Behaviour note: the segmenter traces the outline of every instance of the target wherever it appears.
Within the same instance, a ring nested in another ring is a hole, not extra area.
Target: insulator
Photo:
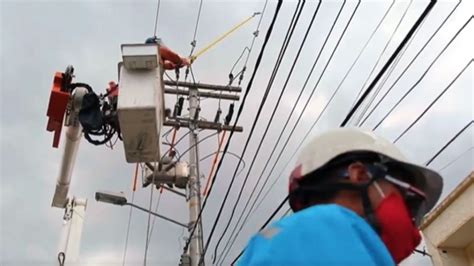
[[[177,115],[180,116],[181,116],[182,111],[184,102],[184,97],[180,97],[178,100],[177,106],[178,104],[178,110]]]
[[[214,121],[214,123],[218,123],[220,119],[221,114],[222,112],[220,108],[219,108],[216,113]]]
[[[231,103],[229,107],[229,109],[228,113],[225,118],[225,123],[223,124],[228,125],[229,125],[231,120],[232,120],[233,115],[234,111],[234,103]]]

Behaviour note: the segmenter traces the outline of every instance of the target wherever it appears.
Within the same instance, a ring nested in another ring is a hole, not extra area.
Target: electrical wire
[[[214,254],[217,255],[217,251],[220,244],[224,236],[227,232],[234,215],[238,203],[240,199],[249,176],[263,143],[264,140],[268,132],[270,126],[276,113],[276,109],[278,108],[283,95],[300,55],[310,31],[320,7],[322,1],[319,1],[315,11],[308,26],[301,43],[296,56],[293,62],[288,75],[281,91],[278,99],[263,135],[260,141],[247,174],[244,180],[232,210],[230,217],[227,222],[226,226],[217,243],[215,247]],[[248,200],[237,222],[236,226],[240,221],[244,212],[248,206]],[[250,198],[252,197],[256,187],[258,186],[260,179],[257,179],[257,184],[253,188]],[[227,242],[220,256],[222,255],[228,246],[229,242]],[[232,238],[236,228],[235,226],[231,234],[231,238]],[[272,86],[273,80],[267,85]],[[221,263],[219,258],[218,263],[219,264]]]
[[[268,3],[268,0],[266,0],[264,4],[264,6],[262,10],[261,15],[258,22],[256,30],[253,34],[254,36],[251,43],[249,50],[249,52],[247,55],[247,57],[244,64],[244,68],[246,67],[250,57],[251,52],[253,48],[255,41],[258,36],[259,32],[259,28],[260,28],[263,17]]]
[[[178,157],[178,161],[180,161],[185,154],[187,153],[196,146],[200,144],[202,142],[218,134],[218,132],[214,132],[201,139],[195,144],[191,146],[183,152],[182,152],[180,157]]]
[[[408,49],[413,41],[416,37],[419,31],[422,27],[424,23],[427,20],[423,20],[420,25],[416,30],[412,37],[396,58],[381,81],[377,86],[377,88],[372,96],[367,103],[364,108],[360,113],[359,118],[354,124],[358,124],[359,122],[359,127],[362,126],[360,122],[364,116],[365,116],[368,111],[369,108],[373,103],[385,85],[391,75],[398,65],[405,53]],[[362,92],[364,87],[362,87],[361,90]]]
[[[342,82],[341,83],[344,81],[349,73],[358,61],[363,52],[366,48],[378,30],[382,23],[386,18],[389,13],[392,9],[395,3],[395,0],[392,0],[391,4],[382,17],[382,18],[378,23],[376,27],[372,32],[369,38],[361,50],[349,69],[344,77]],[[358,99],[363,90],[363,86],[355,98],[356,99]],[[351,105],[353,106],[355,103],[355,102]]]
[[[274,80],[281,64],[283,58],[286,52],[288,46],[300,17],[302,11],[306,2],[301,3],[299,0],[291,21],[281,48],[278,56],[277,61],[274,67],[269,81],[262,100],[260,104],[258,109],[248,137],[245,144],[242,152],[241,157],[245,157],[244,156],[249,145],[255,129],[272,86]],[[214,232],[220,219],[223,210],[231,189],[234,183],[236,176],[237,168],[232,177],[224,197],[221,204],[216,218],[215,219],[209,235],[203,252],[201,256],[201,261],[202,261],[210,244]],[[212,262],[215,263],[216,258],[214,255]],[[237,166],[239,168],[239,162]]]
[[[470,147],[470,148],[466,150],[459,155],[454,159],[450,161],[450,162],[443,166],[444,167],[439,168],[438,172],[441,172],[450,166],[455,162],[457,161],[467,153],[472,150],[474,149],[474,147]]]
[[[159,148],[160,142],[158,142],[157,145],[156,149],[157,151],[155,155],[155,159],[154,165],[152,170],[153,172],[152,176],[152,180],[150,188],[150,198],[149,202],[148,215],[147,226],[145,243],[144,262],[144,266],[146,266],[148,250],[149,246],[150,238],[150,224],[152,208],[153,199],[153,195],[155,184],[156,173],[158,168],[158,161],[155,160],[160,156],[158,156],[160,150]],[[166,154],[166,153],[161,157],[160,162],[161,162]],[[143,181],[143,175],[142,177],[142,183]],[[143,167],[142,170],[143,172]]]
[[[227,151],[227,154],[231,155],[235,157],[240,161],[242,161],[242,167],[238,173],[239,176],[241,174],[246,167],[246,163],[244,159],[239,156],[235,153]],[[214,152],[209,154],[205,156],[200,159],[200,162],[205,160],[210,157],[218,153],[223,153],[223,151],[218,151],[220,152]]]
[[[133,210],[133,208],[134,207],[130,206],[129,216],[128,217],[127,230],[126,234],[124,252],[123,257],[123,261],[122,265],[125,266],[126,256],[126,255],[128,248],[128,243],[130,230],[131,226],[131,222]],[[133,181],[132,190],[132,195],[131,202],[133,205],[136,190],[136,186],[138,173],[139,163],[137,163],[135,168]]]
[[[280,203],[276,209],[265,222],[260,228],[259,231],[265,228],[276,215],[279,211],[284,205],[289,198],[289,196],[285,196],[287,197]],[[237,261],[242,255],[245,249],[243,249],[236,258],[235,258],[231,264],[232,265],[234,265]]]
[[[316,84],[313,89],[313,94],[320,81],[333,57],[340,43],[344,36],[346,31],[354,16],[360,4],[360,0],[358,2],[345,26],[343,31],[330,56]],[[265,180],[265,181],[257,195],[255,200],[245,218],[244,221],[235,235],[231,245],[232,246],[235,241],[237,236],[240,232],[247,221],[254,206],[263,189],[268,181],[270,176],[274,169],[275,164],[270,173]],[[299,122],[302,115],[305,111],[307,106],[312,96],[311,94],[304,108],[300,115],[300,116],[292,130],[289,135],[287,141],[286,141],[282,150],[283,151],[288,143],[289,138],[290,138]],[[257,186],[255,186],[240,216],[239,220],[234,228],[233,232],[234,232],[249,203]],[[339,13],[334,22],[332,27],[334,27],[344,7],[345,1],[339,11]],[[266,168],[265,166],[257,180],[260,181]],[[286,123],[282,131],[281,136],[286,127]],[[280,153],[276,161],[278,161],[282,153]],[[320,52],[321,53],[324,48],[324,45]],[[266,166],[270,160],[268,158]],[[329,38],[330,32],[326,40]],[[279,143],[279,139],[278,139],[276,143]],[[270,159],[273,154],[273,152],[270,156]],[[274,149],[275,151],[276,146],[275,144]],[[287,122],[290,120],[288,118]],[[293,106],[296,107],[296,104]],[[289,117],[291,117],[291,113]]]
[[[156,35],[157,31],[157,27],[159,15],[160,6],[161,0],[158,0],[156,12],[155,21],[153,35],[154,37],[158,36]]]
[[[464,132],[472,125],[474,121],[472,120],[465,126],[454,136],[436,153],[426,162],[425,163],[426,166],[429,166],[440,154]]]
[[[351,109],[341,124],[341,127],[345,126],[352,117],[361,104],[373,88],[384,74],[385,72],[395,59],[419,26],[435,5],[436,1],[431,1],[427,6],[423,12],[414,24],[410,30],[394,52],[371,83],[368,88],[361,97],[358,101]],[[261,228],[262,229],[269,223],[280,209],[281,209],[288,199],[288,196],[286,196],[274,212],[264,224]],[[232,263],[233,265],[243,253],[243,250]],[[302,141],[304,141],[304,137]]]
[[[341,81],[316,119],[311,128],[313,128],[329,106],[332,101],[351,70],[355,63],[353,63],[349,70]],[[262,198],[256,206],[254,210],[258,209],[276,184],[283,174],[286,168],[291,161],[292,160],[288,160],[285,165],[277,176],[278,176],[272,183],[269,188],[263,196]],[[414,38],[412,38],[397,58],[391,67],[388,74],[383,82],[380,84],[379,89],[383,86],[388,77],[392,72],[395,67],[411,43]],[[295,155],[299,148],[294,151],[291,157],[292,159]],[[389,13],[390,7],[385,14],[385,15]],[[420,27],[424,23],[424,19],[420,25]],[[383,18],[379,23],[379,26],[383,20]],[[414,32],[417,33],[419,28]],[[368,42],[367,42],[363,49],[365,48]],[[362,54],[363,50],[358,54]],[[374,97],[379,92],[377,91]],[[255,200],[256,201],[258,200],[258,196]],[[262,191],[260,191],[259,194],[260,195]],[[274,168],[276,164],[275,161]],[[254,203],[252,207],[256,204]],[[251,212],[252,210],[254,208],[251,208]],[[309,133],[312,130],[310,129]],[[296,123],[294,127],[296,127]],[[263,190],[263,186],[262,188],[261,190]],[[249,214],[252,215],[253,213]],[[358,58],[355,59],[358,60]]]
[[[149,243],[150,244],[153,232],[156,219],[156,215],[155,217],[154,215],[151,227],[148,238],[148,242],[147,244],[149,247]],[[154,212],[156,213],[158,212],[158,208],[161,200],[163,190],[161,189],[159,193],[155,207],[155,208]]]
[[[207,195],[209,183],[212,181],[212,177],[215,167],[217,163],[218,157],[223,143],[225,138],[226,131],[223,131],[220,140],[218,137],[218,146],[217,151],[213,160],[211,166],[208,176],[207,180],[203,193],[204,196]]]
[[[403,48],[406,45],[423,21],[431,11],[436,4],[436,0],[431,0],[420,16],[411,28],[410,30],[401,42],[394,52],[387,61],[374,79],[356,103],[351,109],[341,124],[341,126],[345,126],[348,123],[350,118],[354,115],[354,113],[359,107],[362,103],[367,97],[392,63],[396,58]]]
[[[457,9],[461,2],[461,0],[458,1],[458,2],[448,15],[438,27],[435,31],[425,43],[415,56],[396,79],[394,82],[385,93],[377,103],[371,110],[369,113],[362,121],[359,125],[363,125],[366,121],[378,107],[385,98],[402,77],[404,76],[406,72],[411,66],[414,62],[424,50],[427,46],[440,30],[455,11]]]
[[[401,17],[400,18],[395,28],[390,37],[386,43],[375,64],[371,70],[365,81],[362,86],[359,93],[364,90],[363,89],[367,84],[378,65],[389,45],[398,31],[400,26],[404,20],[405,17],[413,2],[413,0],[410,0],[410,1]],[[363,116],[366,111],[365,109],[364,109],[358,119],[357,118],[355,124],[358,124],[363,117]],[[394,69],[395,64],[393,64],[391,69]],[[367,108],[371,105],[369,104],[364,108]],[[356,103],[354,102],[353,106]],[[374,96],[376,95],[375,93]]]
[[[275,185],[276,183],[282,175],[284,171],[288,165],[291,161],[291,159],[286,162],[286,163],[277,177],[270,186],[270,187],[264,195],[260,201],[255,209],[258,209]],[[329,100],[321,112],[316,120],[319,120],[323,113],[324,113],[337,92],[348,74],[347,72],[346,75],[331,96]],[[300,144],[296,150],[294,152],[290,158],[293,158],[296,154],[296,153],[303,142],[300,142]],[[417,32],[419,27],[424,22],[424,18],[419,25],[416,27],[415,32]],[[412,39],[411,38],[408,42],[407,46],[410,44]],[[403,54],[405,50],[406,52],[406,46],[403,51],[399,54]],[[279,156],[278,158],[273,167],[275,167],[278,160],[279,160]],[[268,178],[273,171],[266,177]],[[384,14],[386,15],[390,9]],[[401,56],[397,56],[397,58],[401,58]],[[295,129],[296,127],[296,123],[294,127]],[[283,149],[280,154],[280,156],[283,151]],[[262,189],[260,190],[263,190],[263,186]],[[417,25],[417,23],[414,24]],[[291,132],[290,135],[292,134]],[[288,141],[289,137],[287,140]],[[263,175],[263,170],[262,173]]]
[[[154,184],[156,173],[156,171],[153,171],[152,182],[150,188],[150,197],[149,204],[148,217],[146,235],[145,247],[144,262],[144,266],[146,266],[148,249],[149,248],[150,236],[150,228],[151,216],[151,212],[153,200],[153,194],[155,185]],[[157,164],[155,161],[154,169],[157,169]]]
[[[196,46],[196,40],[198,27],[201,15],[202,6],[203,0],[200,0],[199,6],[198,13],[196,20],[193,37],[193,41],[191,43],[192,48],[191,49],[189,56],[190,56],[190,58],[193,53]]]
[[[232,209],[231,215],[229,217],[226,225],[215,247],[214,254],[214,258],[216,258],[215,255],[217,255],[218,248],[229,227],[234,215],[239,201],[241,197],[251,171],[261,148],[264,140],[278,108],[291,76],[301,53],[303,47],[309,34],[312,25],[318,12],[321,2],[319,0],[316,10],[313,14],[313,16],[307,29],[296,56],[293,62],[288,75],[279,96],[271,116],[265,130],[263,135],[256,150],[249,169],[245,177],[240,190],[237,198]],[[274,79],[276,75],[272,77],[272,78],[268,85],[270,88],[273,84]],[[238,223],[242,217],[240,214]],[[256,186],[258,185],[258,180],[257,183],[254,187],[254,191]],[[234,174],[237,174],[237,168]],[[302,5],[301,10],[302,12],[303,7]],[[250,197],[254,194],[252,193]],[[248,206],[245,206],[244,208],[244,209]],[[227,246],[229,242],[225,245]],[[215,263],[215,261],[212,262]]]
[[[251,77],[247,85],[247,88],[242,99],[242,103],[239,108],[236,119],[233,126],[234,128],[237,124],[249,93],[251,90],[256,73],[258,70],[261,63],[262,58],[270,37],[273,31],[274,26],[283,2],[279,1],[276,6],[275,12],[269,27],[266,33],[262,47],[256,61],[254,69]],[[223,152],[221,159],[218,164],[216,172],[210,186],[208,195],[205,199],[200,212],[197,220],[201,220],[202,214],[205,208],[208,199],[213,187],[215,183],[217,174],[221,166],[226,153],[230,145],[230,141],[235,131],[231,131],[229,138]],[[185,244],[183,251],[187,252],[190,242],[195,231],[197,227],[197,224],[195,224],[192,229],[189,237]]]
[[[392,107],[381,120],[377,123],[373,129],[374,130],[376,130],[385,120],[401,102],[405,99],[424,78],[429,71],[437,61],[440,57],[465,28],[470,22],[472,20],[473,16],[472,15],[468,21],[461,27],[440,52],[430,64],[428,67],[420,77],[410,88]]]
[[[456,76],[442,92],[432,101],[416,119],[394,140],[394,143],[398,142],[412,127],[423,117],[438,100],[445,94],[464,72],[471,64],[473,61],[472,58],[469,62]]]

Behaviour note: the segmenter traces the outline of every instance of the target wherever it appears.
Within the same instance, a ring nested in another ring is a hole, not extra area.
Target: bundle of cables
[[[82,104],[79,114],[79,121],[82,126],[85,139],[90,143],[96,145],[101,145],[105,144],[111,140],[115,133],[117,133],[119,139],[122,140],[118,118],[117,113],[117,95],[112,95],[114,90],[110,90],[104,95],[97,95],[88,84],[81,83],[75,83],[70,85],[74,88],[77,87],[85,87],[89,92],[83,97]]]

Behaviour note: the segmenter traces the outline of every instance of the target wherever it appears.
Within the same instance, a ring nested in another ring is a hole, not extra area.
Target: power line
[[[306,31],[296,56],[293,62],[286,80],[281,91],[274,109],[265,129],[262,137],[260,141],[246,176],[245,177],[237,198],[233,207],[230,217],[229,217],[223,233],[221,235],[215,247],[214,254],[214,259],[213,263],[215,263],[215,259],[217,254],[218,248],[229,227],[235,213],[237,206],[242,194],[250,173],[253,167],[264,140],[268,132],[268,130],[272,122],[281,101],[283,95],[285,91],[290,78],[298,61],[300,55],[310,31],[314,21],[319,9],[321,2],[319,2],[308,27]],[[271,82],[272,84],[274,80],[274,76]],[[269,83],[269,87],[273,85]],[[303,8],[302,6],[300,13]],[[296,28],[296,22],[295,25]]]
[[[153,232],[156,219],[156,216],[154,216],[153,219],[149,235],[148,239],[148,243],[147,246],[149,246],[149,244],[151,241],[151,239]],[[161,190],[160,193],[157,199],[154,212],[157,213],[158,211],[158,207],[159,207],[162,195],[163,194]]]
[[[368,110],[382,90],[388,80],[396,68],[406,52],[416,37],[426,20],[423,20],[420,25],[416,30],[412,37],[405,46],[394,61],[383,78],[379,83],[375,91],[364,108],[360,113],[359,117],[355,123],[354,122],[355,125],[359,123],[364,117]],[[360,92],[361,91],[362,92],[365,85],[361,88]],[[395,30],[393,34],[395,34]],[[354,100],[357,101],[357,99]]]
[[[154,36],[156,37],[157,29],[157,27],[159,15],[160,6],[161,0],[158,0],[157,5],[156,13],[155,17],[155,21],[153,35]]]
[[[246,167],[246,163],[245,160],[238,155],[232,152],[227,151],[227,154],[231,155],[238,159],[240,161],[242,161],[242,169],[236,174],[239,175],[243,172]],[[218,153],[218,152],[213,152],[201,158],[200,161],[203,161],[208,158],[217,153]],[[220,152],[219,153],[223,153],[223,151],[218,151]]]
[[[147,225],[145,246],[144,259],[144,266],[146,266],[147,260],[147,255],[149,246],[150,228],[151,213],[153,198],[154,187],[153,185],[150,187],[150,196],[148,214],[148,218]],[[154,184],[156,173],[156,171],[153,171],[152,180],[152,184],[153,184]],[[157,169],[157,162],[155,162],[154,169]]]
[[[191,47],[190,56],[191,56],[196,46],[196,39],[198,27],[200,19],[202,7],[203,0],[200,0],[199,9],[198,8],[198,13],[196,21],[195,26],[193,37],[193,41],[191,43],[192,49]]]
[[[380,27],[390,11],[393,6],[395,2],[393,0],[392,3],[384,14],[381,20],[380,20],[361,50],[355,60],[350,67],[339,84],[338,85],[325,106],[320,113],[324,113],[327,108],[332,101],[353,68],[358,61],[360,57],[374,36],[376,32]],[[251,207],[250,211],[247,215],[244,222],[245,223],[250,213],[254,208],[256,202],[260,196],[263,190],[263,188],[266,184],[266,181],[264,185],[260,190],[252,206]],[[262,199],[257,205],[256,210],[260,206],[263,201],[274,186],[278,178],[271,184],[269,191],[268,189]],[[294,107],[285,125],[285,128],[294,110]],[[283,131],[282,131],[276,143],[278,143],[281,138]],[[272,156],[277,146],[275,146],[270,157]],[[295,128],[296,124],[292,127]],[[281,176],[282,172],[278,175]],[[235,239],[231,242],[234,243]],[[267,166],[269,162],[267,160]],[[261,174],[263,176],[263,170]],[[300,94],[297,101],[299,100]],[[240,231],[243,226],[241,226]],[[264,170],[267,168],[265,167]]]
[[[413,90],[425,77],[426,75],[433,66],[444,52],[471,21],[473,17],[471,15],[471,18],[461,27],[440,52],[430,64],[428,67],[420,77],[413,85],[395,104],[389,111],[376,125],[372,130],[376,130],[383,122],[393,111]]]
[[[266,221],[260,228],[259,230],[261,230],[265,228],[276,215],[279,211],[285,204],[289,197],[290,196],[286,196],[285,198],[279,205],[276,209],[270,216]],[[244,251],[243,249],[239,254],[233,261],[231,264],[232,265],[234,265],[243,253]]]
[[[243,109],[245,102],[252,87],[254,79],[260,65],[262,58],[270,37],[273,31],[273,29],[276,19],[278,16],[282,3],[280,0],[277,4],[275,12],[272,20],[266,34],[260,53],[256,61],[255,65],[254,70],[248,84],[242,100],[242,103],[239,108],[236,119],[233,126],[235,127],[237,124]],[[215,174],[210,186],[208,195],[210,194],[215,183],[216,177],[219,170],[221,166],[226,153],[230,145],[230,141],[235,131],[231,131],[229,138],[224,149],[223,154],[219,163]],[[195,223],[191,231],[190,236],[186,242],[184,248],[184,252],[186,252],[189,246],[192,237],[197,227],[197,223]],[[203,205],[199,214],[197,220],[201,219],[203,211],[205,208],[209,196],[205,198]]]
[[[279,143],[284,132],[284,131],[288,124],[291,117],[295,110],[297,105],[312,74],[327,43],[328,39],[329,39],[336,24],[342,11],[343,6],[342,5],[333,23],[329,32],[326,37],[322,47],[318,54],[308,75],[303,86],[291,111],[276,142]],[[290,136],[292,135],[297,125],[301,119],[312,97],[316,90],[317,86],[314,86],[298,118],[289,135]],[[277,162],[281,156],[284,149],[288,143],[288,137],[283,147],[276,160]],[[264,168],[258,178],[260,180],[262,176],[268,165],[270,160],[267,160],[266,164],[265,164]],[[271,153],[269,158],[271,158],[276,150],[276,146],[274,146]],[[274,165],[269,175],[273,172],[275,165]],[[267,180],[266,179],[263,186],[265,186]],[[267,178],[268,180],[268,175]]]
[[[130,231],[132,215],[133,211],[133,207],[131,205],[130,207],[128,219],[126,236],[124,250],[123,258],[123,262],[122,265],[125,266],[126,256],[128,248],[129,235]],[[135,182],[136,182],[136,178],[138,174],[138,168],[139,164],[137,163],[135,168],[134,177],[134,182]],[[135,191],[135,183],[134,183],[133,187],[132,194],[131,202],[132,204],[134,203]],[[143,179],[143,169],[141,172]]]
[[[451,165],[458,160],[468,152],[474,149],[474,147],[471,146],[471,147],[460,154],[454,159],[445,165],[443,167],[439,168],[438,172],[442,172],[443,170],[447,168]]]
[[[182,151],[180,158],[179,156],[178,161],[181,160],[182,157],[192,149],[196,146],[203,142],[204,141],[218,134],[218,132],[214,132],[212,133],[211,133],[205,137],[199,140],[195,145],[191,146],[183,152]],[[178,143],[177,141],[176,145]]]
[[[422,22],[426,17],[432,9],[436,3],[436,0],[431,0],[423,12],[414,24],[410,30],[391,56],[387,61],[378,74],[374,79],[366,90],[361,97],[348,113],[346,117],[341,124],[341,126],[345,126],[349,121],[349,120],[365,99],[367,97],[378,82],[385,73],[388,68],[392,63],[410,39]]]
[[[262,100],[258,109],[251,129],[248,137],[244,146],[241,157],[243,157],[247,149],[262,111],[265,104],[275,78],[287,49],[289,43],[291,39],[305,4],[305,1],[301,6],[301,1],[298,1],[298,4],[293,15],[292,21],[291,21],[277,59],[277,61],[274,67],[268,84],[266,89]],[[231,189],[233,185],[236,178],[236,172],[235,170],[233,177],[232,177],[220,207],[216,218],[212,227],[205,246],[204,250],[202,254],[201,261],[204,259],[207,250],[210,243],[212,239],[213,234],[220,218]],[[215,262],[215,256],[213,262]],[[237,167],[240,165],[238,163]]]
[[[392,2],[388,9],[386,11],[382,18],[378,23],[378,24],[375,29],[371,34],[369,38],[359,53],[357,57],[347,72],[343,79],[343,82],[347,76],[352,69],[358,61],[363,52],[366,48],[383,22],[393,7],[395,3],[395,0],[392,0]],[[363,90],[363,86],[355,98],[355,100],[352,106],[356,103],[355,102],[359,97]]]
[[[371,83],[368,88],[361,97],[355,105],[351,109],[346,117],[343,121],[340,126],[342,127],[346,125],[347,123],[352,117],[355,112],[359,107],[373,88],[377,83],[394,60],[403,48],[414,33],[418,27],[434,6],[437,0],[432,0],[427,6],[400,44],[388,60],[384,66]],[[263,228],[271,221],[276,214],[284,205],[288,199],[288,196],[286,196],[271,216],[267,220],[262,227]],[[239,256],[235,259],[233,263],[235,263],[240,256],[244,252],[241,252]]]
[[[307,107],[309,102],[317,87],[340,43],[360,3],[359,1],[345,27],[322,72],[316,84],[313,89],[311,94],[306,102],[302,112],[300,114],[297,121],[292,129],[285,143],[283,148],[278,156],[277,162],[281,156],[283,151],[288,143],[288,141],[295,129]],[[337,22],[346,2],[344,2],[341,6],[338,14],[335,19],[323,45],[319,53],[304,85],[296,102],[298,102],[301,95],[306,85],[315,66],[318,61],[321,54]],[[256,201],[260,195],[268,180],[276,166],[274,165],[270,173],[266,178],[255,200],[245,218],[237,233],[235,234],[231,244],[228,251],[235,241],[239,232],[240,232],[247,221],[249,217],[253,207],[255,206]],[[247,202],[235,226],[231,235],[231,238],[240,221],[243,216],[243,214],[247,208],[254,193],[257,187],[270,160],[269,158],[266,164],[259,177],[257,180],[257,184],[255,185]],[[278,144],[285,129],[297,105],[295,104],[281,132],[276,144]],[[270,159],[272,157],[277,146],[275,145],[270,155]]]
[[[244,64],[244,68],[246,67],[252,50],[256,39],[257,38],[259,33],[259,29],[261,25],[268,2],[268,0],[266,0],[264,6],[262,10],[262,13],[259,19],[256,30],[253,34],[254,36],[251,43],[249,50],[249,52],[246,59]]]
[[[298,150],[302,143],[302,142],[290,157],[290,160],[288,160],[282,170],[278,175],[278,179],[277,177],[270,186],[270,187],[257,205],[256,209],[260,207],[260,206],[273,188],[278,180],[282,175],[284,171],[288,165],[291,161],[291,158],[293,158]],[[339,89],[341,85],[348,73],[346,73],[346,75],[337,88],[331,96],[328,102],[323,109],[316,120],[320,120],[319,119],[329,105],[329,104],[333,99],[335,95]],[[390,75],[391,71],[393,71],[394,67],[400,59],[402,55],[403,55],[407,48],[411,43],[413,39],[410,39],[407,44],[400,53],[396,60],[391,67],[387,76]],[[418,31],[419,27],[424,23],[424,19],[420,25],[415,31],[414,36]],[[383,85],[387,79],[385,79],[380,86],[384,86]],[[389,12],[387,11],[386,15]],[[276,166],[276,161],[275,164]]]
[[[415,56],[406,67],[391,86],[389,88],[382,97],[372,109],[369,113],[362,121],[359,125],[363,125],[366,121],[378,107],[380,104],[390,92],[393,88],[398,82],[405,74],[408,69],[410,68],[413,63],[419,56],[439,31],[444,25],[454,12],[460,4],[462,0],[459,0],[459,1],[451,11],[448,15],[438,27],[435,31],[425,43],[421,49],[419,50]]]
[[[411,6],[414,0],[410,0],[410,1],[401,17],[400,18],[395,28],[390,37],[386,43],[376,62],[370,72],[362,86],[360,91],[364,91],[363,90],[370,79],[373,73],[374,72],[383,56],[389,45],[392,41],[407,13]],[[359,115],[358,121],[354,123],[357,124],[362,119],[364,111],[362,111],[360,117]],[[369,103],[366,107],[366,108],[371,105]]]
[[[444,150],[461,135],[467,129],[472,125],[474,121],[472,120],[465,126],[454,136],[431,158],[424,164],[427,166],[429,166]]]
[[[394,140],[394,144],[395,143],[402,137],[420,120],[427,112],[451,87],[464,72],[471,64],[473,61],[472,58],[469,62],[456,76],[442,92],[433,100],[417,118]]]

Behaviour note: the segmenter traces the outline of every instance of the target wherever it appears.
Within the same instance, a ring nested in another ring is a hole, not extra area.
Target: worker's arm
[[[159,50],[161,62],[162,63],[164,68],[168,70],[190,65],[190,60],[187,58],[180,57],[179,55],[164,45],[160,38],[158,38],[156,36],[148,38],[145,42],[146,43],[155,43],[159,45]]]

